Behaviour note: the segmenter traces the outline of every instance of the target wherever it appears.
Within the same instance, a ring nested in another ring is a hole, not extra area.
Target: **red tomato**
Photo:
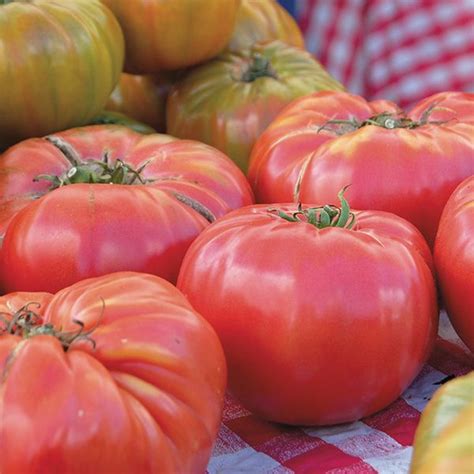
[[[428,265],[430,258],[429,249],[421,234],[408,222],[394,215],[375,211],[358,212],[354,228],[328,227],[320,229],[308,222],[312,217],[306,205],[305,217],[295,205],[276,205],[286,213],[286,220],[265,204],[234,211],[207,228],[191,245],[183,262],[177,284],[193,305],[214,327],[223,345],[228,365],[230,390],[250,410],[264,419],[291,424],[324,425],[353,421],[382,409],[397,398],[419,372],[431,351],[437,328],[437,312],[434,280]],[[292,218],[294,212],[302,221]]]
[[[0,472],[9,473],[158,473],[167,472],[202,473],[206,467],[220,422],[226,378],[226,367],[221,345],[214,331],[171,284],[155,276],[128,272],[122,272],[80,282],[54,295],[38,293],[13,293],[0,298],[3,320],[0,327],[0,441]]]
[[[340,92],[320,92],[295,101],[282,112],[259,138],[252,151],[248,175],[258,202],[334,202],[339,189],[351,183],[346,195],[355,208],[384,210],[400,215],[416,225],[432,245],[443,207],[455,187],[464,179],[474,173],[474,94],[452,92],[440,93],[424,100],[406,117],[389,101],[368,102],[360,97]]]
[[[458,334],[468,347],[474,353],[474,247],[473,243],[474,235],[474,176],[470,176],[458,186],[449,199],[443,211],[437,235],[435,240],[434,253],[435,264],[440,288],[451,321]]]
[[[3,155],[0,165],[0,235],[3,235],[1,285],[5,291],[56,291],[82,279],[122,270],[132,270],[156,274],[174,282],[183,256],[190,243],[211,221],[231,210],[252,202],[252,193],[245,177],[225,155],[207,145],[156,134],[144,136],[124,127],[105,125],[71,130],[50,137],[27,140],[13,147]],[[50,181],[34,179],[42,175],[54,175],[53,184],[67,183],[48,193]],[[107,184],[112,174],[115,184]]]

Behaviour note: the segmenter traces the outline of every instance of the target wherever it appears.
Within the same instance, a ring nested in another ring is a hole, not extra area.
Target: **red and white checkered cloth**
[[[371,99],[383,98],[391,100],[403,107],[409,107],[422,98],[438,92],[447,90],[474,91],[474,0],[297,0],[298,18],[305,36],[307,49],[315,55],[331,74],[343,83],[349,91]]]
[[[290,427],[267,422],[259,419],[246,410],[232,397],[228,396],[225,405],[223,421],[208,469],[209,474],[259,473],[266,474],[315,474],[320,473],[343,474],[364,473],[403,474],[408,472],[411,458],[413,437],[422,411],[432,395],[448,377],[462,375],[472,370],[474,360],[472,356],[455,334],[445,314],[442,314],[438,339],[435,350],[430,360],[416,379],[400,398],[384,410],[357,422],[329,427]]]

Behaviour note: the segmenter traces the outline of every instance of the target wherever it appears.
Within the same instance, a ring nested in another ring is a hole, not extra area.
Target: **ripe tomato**
[[[205,469],[220,422],[226,378],[226,367],[222,348],[214,331],[171,284],[155,276],[129,272],[122,272],[82,281],[53,295],[42,293],[13,293],[0,298],[2,317],[0,325],[0,442],[2,449],[0,473],[48,473],[52,472],[83,473],[158,473],[167,472],[200,473]]]
[[[434,247],[434,256],[439,285],[449,317],[455,329],[465,344],[474,352],[474,219],[474,175],[462,182],[455,190],[449,199],[442,213]]]
[[[435,394],[426,407],[422,415],[415,435],[414,448],[410,472],[414,474],[423,474],[466,473],[471,472],[474,465],[473,453],[474,449],[473,424],[474,416],[474,371],[468,375],[459,377],[443,385]]]
[[[226,53],[211,61],[192,70],[172,87],[167,101],[167,132],[174,136],[198,140],[216,147],[225,153],[245,171],[253,144],[266,127],[285,106],[294,99],[315,91],[328,89],[343,90],[342,86],[326,72],[316,60],[306,51],[275,41],[267,44],[259,44],[235,54]]]
[[[136,75],[123,73],[118,84],[109,98],[105,106],[105,110],[123,113],[128,116],[148,125],[158,132],[164,132],[166,129],[166,101],[169,90],[174,80],[175,75],[168,73],[164,73],[152,75]]]
[[[241,4],[238,13],[234,31],[231,40],[227,46],[227,50],[235,52],[246,49],[257,43],[279,40],[289,45],[304,48],[304,39],[302,33],[293,17],[279,4],[277,0],[241,0]]]
[[[118,81],[123,66],[124,54],[124,42],[121,29],[113,14],[97,0],[50,0],[4,1],[0,1],[0,49],[2,56],[0,64],[0,149],[25,138],[43,135],[67,128],[86,124],[103,108],[108,97]]]
[[[0,283],[4,291],[56,291],[84,278],[122,270],[141,271],[158,275],[174,282],[185,251],[191,242],[211,221],[231,210],[251,203],[253,199],[250,187],[244,176],[226,156],[207,145],[157,134],[142,135],[122,126],[99,125],[69,130],[52,136],[24,141],[6,151],[0,160],[0,235],[4,236],[1,254],[2,264]],[[36,178],[49,174],[51,181]]]
[[[331,205],[325,219],[340,226],[316,227],[318,219],[323,222],[321,210],[310,210],[307,206],[279,205],[276,211],[265,205],[246,207],[228,214],[207,228],[191,245],[183,261],[177,284],[192,304],[214,327],[223,345],[228,365],[230,391],[250,410],[264,419],[291,424],[324,425],[353,421],[382,409],[397,398],[419,372],[431,352],[437,328],[437,312],[434,279],[429,267],[430,253],[426,242],[413,225],[392,214],[375,211],[356,212],[355,225],[351,230],[341,217],[347,214],[347,206],[337,210]]]
[[[208,60],[224,49],[232,34],[240,0],[132,0],[102,0],[116,15],[124,32],[126,48],[125,71],[136,74],[155,73],[162,70],[176,70]]]
[[[346,195],[355,208],[384,210],[400,215],[415,224],[432,245],[443,207],[455,187],[464,179],[474,173],[474,94],[452,92],[440,93],[424,100],[406,116],[390,101],[376,101],[369,103],[361,97],[345,93],[321,92],[296,100],[279,115],[261,136],[253,148],[248,174],[258,202],[334,202],[339,189],[351,183]]]

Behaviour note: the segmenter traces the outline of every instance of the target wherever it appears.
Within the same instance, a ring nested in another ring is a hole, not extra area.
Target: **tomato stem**
[[[350,209],[348,202],[344,197],[344,194],[349,185],[348,185],[338,192],[338,198],[340,201],[340,207],[333,205],[327,205],[303,209],[301,202],[299,203],[296,211],[290,214],[275,208],[268,209],[269,212],[274,213],[276,212],[277,216],[289,222],[305,222],[321,229],[329,227],[337,227],[341,228],[352,229],[355,224],[356,219],[355,215]]]
[[[257,53],[253,53],[252,60],[247,70],[242,74],[241,79],[244,82],[252,82],[261,77],[266,77],[277,78],[277,75],[270,62],[270,60],[261,54]]]

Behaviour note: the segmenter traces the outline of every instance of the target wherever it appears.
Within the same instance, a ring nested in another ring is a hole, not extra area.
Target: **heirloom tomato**
[[[124,32],[126,48],[125,72],[139,74],[155,73],[162,70],[175,70],[194,65],[207,60],[218,54],[226,45],[230,39],[233,31],[240,0],[102,0],[115,14]]]
[[[123,73],[118,84],[112,93],[105,106],[105,110],[123,113],[128,116],[148,125],[158,132],[164,132],[166,129],[166,99],[170,88],[174,80],[175,74],[167,73],[163,73],[152,75],[136,75]]]
[[[439,93],[422,101],[406,116],[395,104],[384,100],[368,102],[361,97],[346,93],[320,92],[296,100],[277,117],[259,138],[252,151],[248,175],[258,202],[334,202],[338,191],[341,187],[351,183],[346,195],[355,208],[384,210],[400,215],[415,224],[432,245],[443,207],[455,187],[464,179],[474,173],[474,94],[455,92]]]
[[[286,9],[279,4],[277,0],[241,0],[241,5],[238,11],[235,28],[231,39],[226,49],[235,52],[251,47],[257,43],[279,40],[289,45],[304,48],[304,39],[302,33],[293,17],[288,13]]]
[[[220,422],[226,381],[226,365],[221,345],[210,325],[196,312],[173,285],[156,276],[130,272],[120,272],[82,281],[55,294],[28,292],[11,293],[0,298],[1,319],[0,324],[0,435],[0,472],[12,474],[63,472],[68,473],[201,473],[205,470]]]
[[[241,169],[246,170],[251,149],[255,141],[267,126],[282,109],[295,98],[317,91],[329,89],[342,90],[342,86],[326,72],[318,62],[306,51],[275,41],[270,43],[259,44],[237,53],[226,53],[211,61],[192,70],[173,86],[169,95],[167,105],[167,132],[174,136],[198,140],[216,147],[225,153],[238,164]]]
[[[474,435],[473,431],[474,417],[474,371],[468,375],[462,376],[448,382],[437,390],[423,412],[415,435],[413,456],[410,473],[415,474],[427,474],[468,473],[474,471]]]
[[[440,222],[434,245],[434,258],[438,281],[448,315],[455,329],[465,344],[474,352],[474,176],[470,176],[459,185],[448,200],[441,216]]]
[[[26,1],[0,0],[0,49],[2,56],[0,62],[0,149],[25,138],[42,135],[75,126],[84,125],[102,110],[108,97],[117,83],[123,66],[124,52],[124,42],[122,32],[116,18],[99,0],[32,0]]]
[[[350,212],[343,199],[341,208],[331,205],[316,208],[286,204],[248,206],[228,214],[207,228],[191,245],[183,261],[177,284],[192,304],[214,327],[223,345],[228,365],[230,390],[244,406],[260,417],[277,422],[305,425],[325,425],[354,421],[382,409],[397,398],[419,372],[431,352],[437,329],[436,294],[428,245],[417,229],[407,221],[395,215],[379,211]]]
[[[146,134],[156,133],[156,130],[147,125],[124,114],[119,112],[111,111],[104,110],[93,118],[88,125],[105,125],[103,124],[121,125],[129,128],[139,133]]]
[[[222,152],[201,143],[183,140],[160,134],[143,135],[121,126],[98,125],[74,129],[43,138],[30,139],[13,146],[0,157],[0,234],[2,238],[0,284],[4,291],[55,291],[82,279],[122,270],[132,270],[155,274],[174,282],[185,251],[191,242],[211,221],[231,210],[252,203],[253,197],[249,185],[241,171]]]

